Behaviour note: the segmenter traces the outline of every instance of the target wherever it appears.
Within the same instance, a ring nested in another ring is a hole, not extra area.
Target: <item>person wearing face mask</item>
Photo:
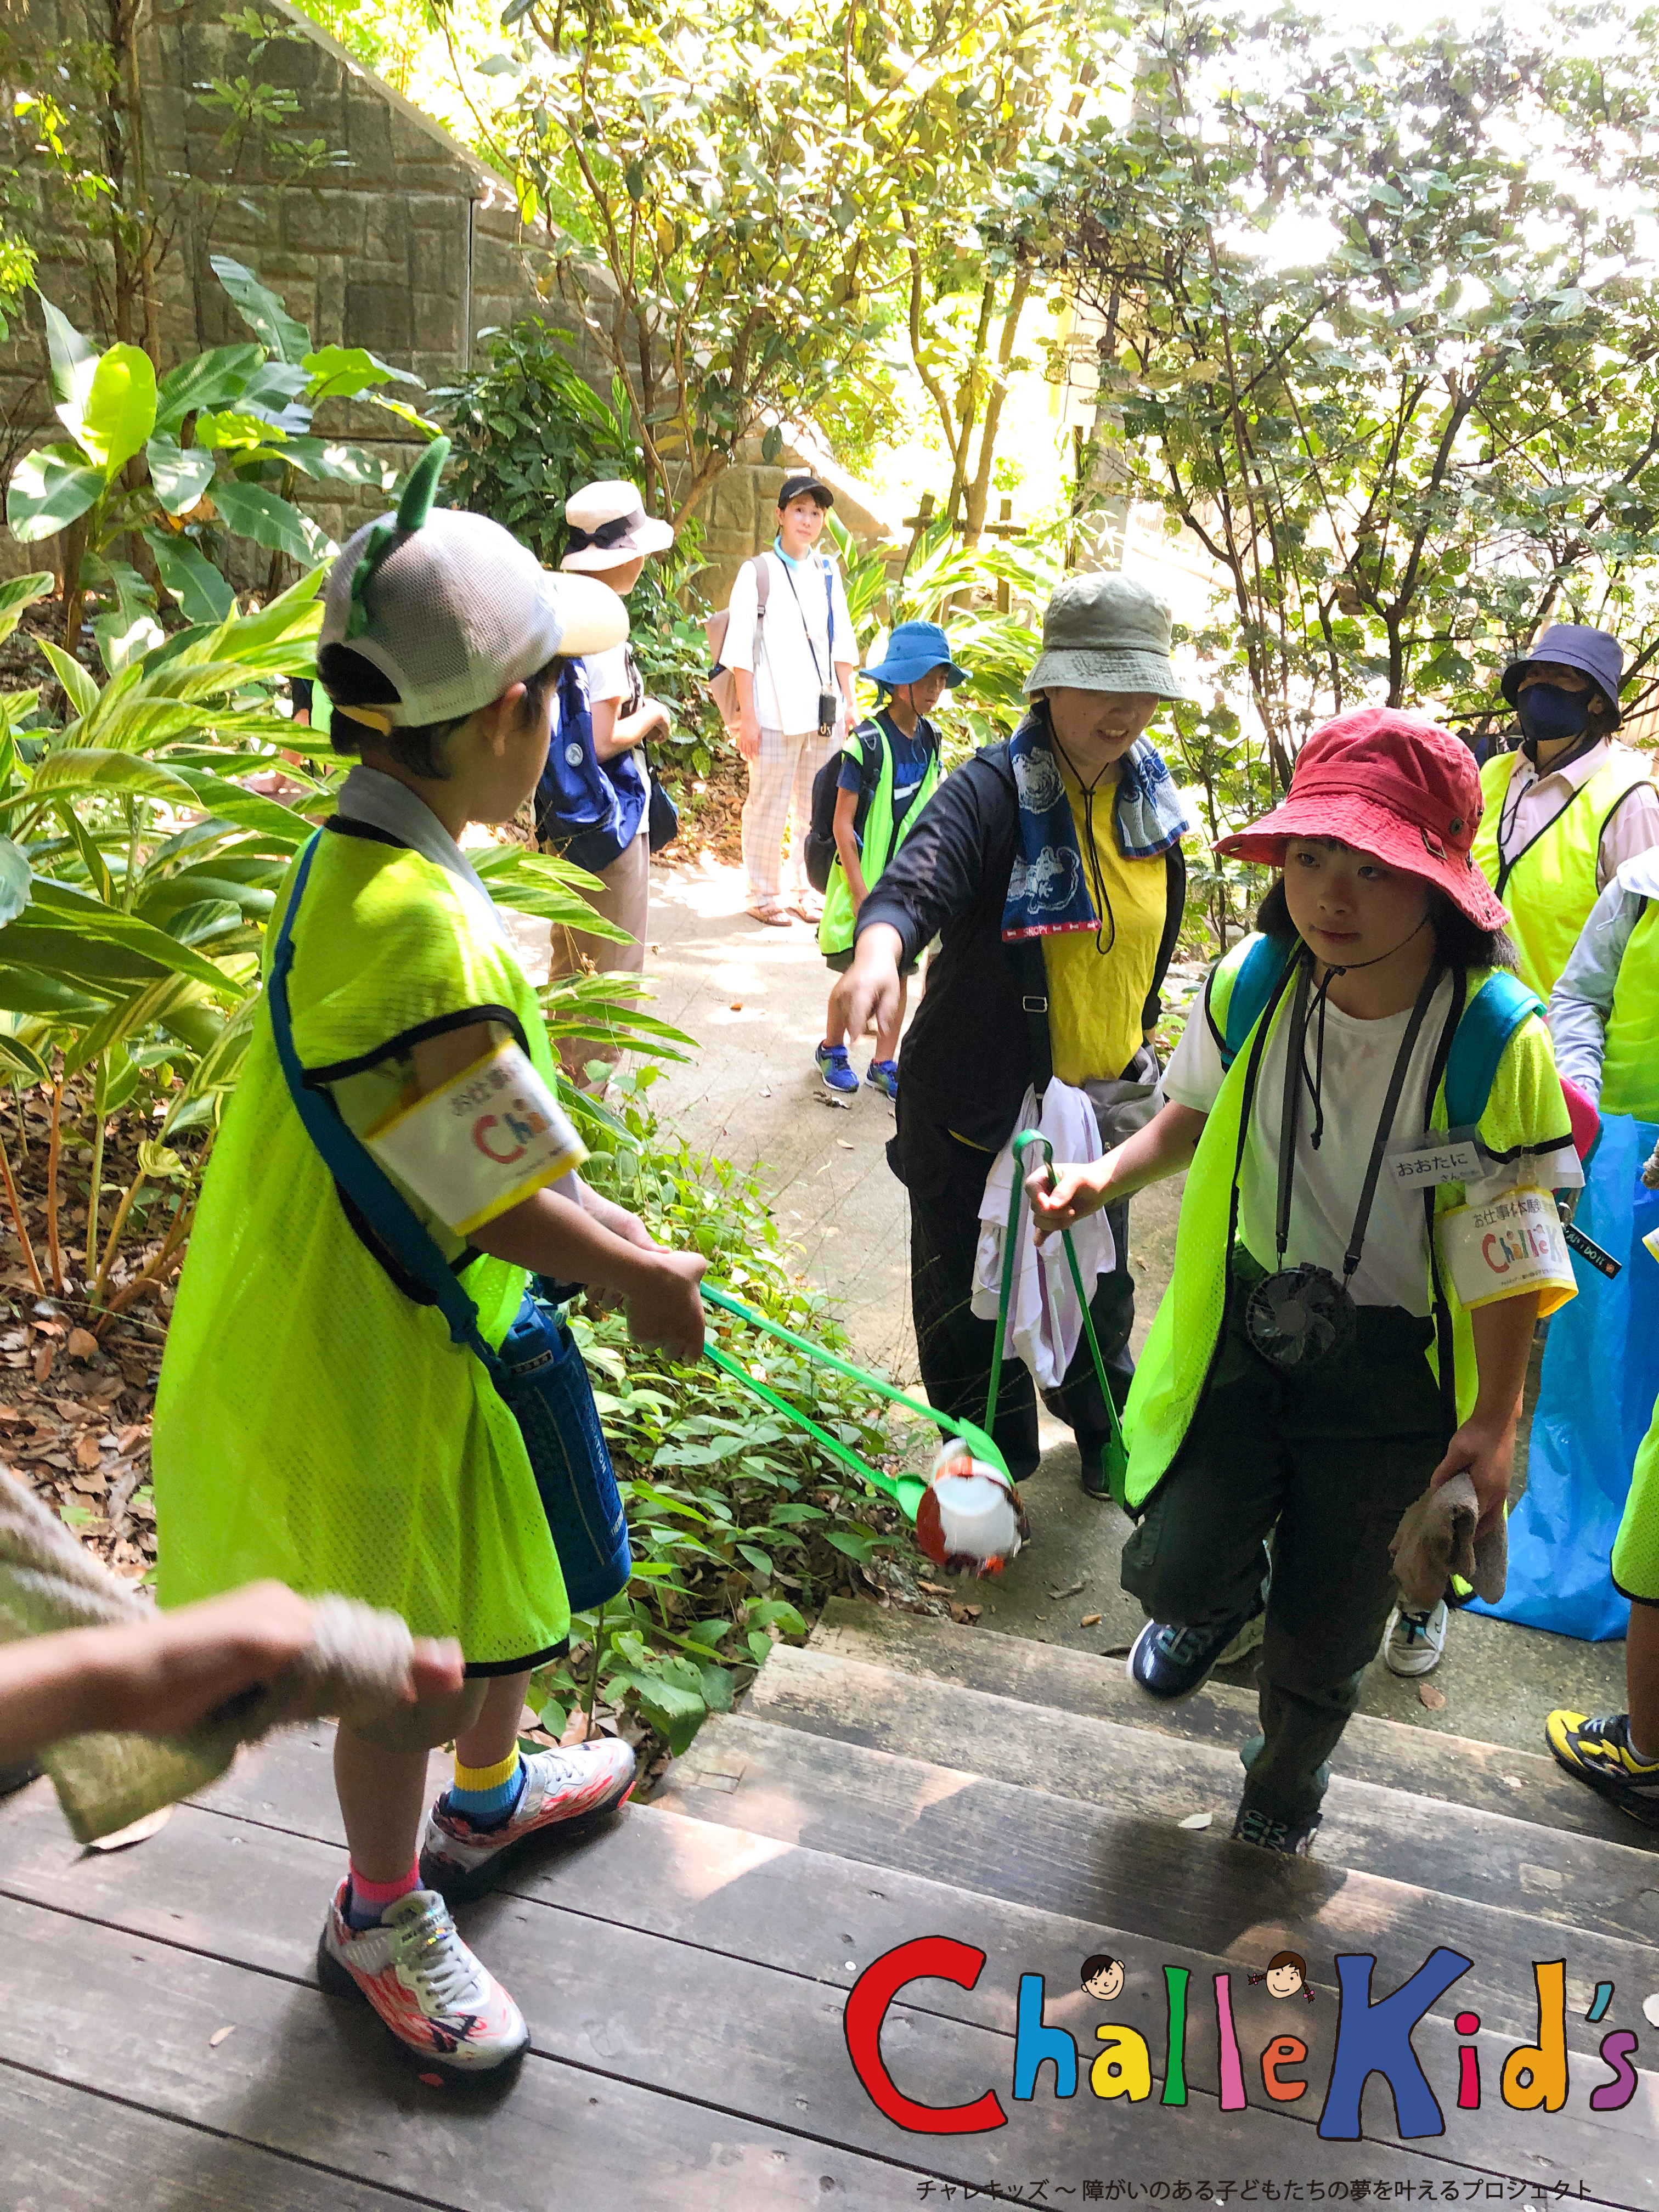
[[[1553,624],[1540,634],[1530,654],[1511,664],[1501,678],[1504,697],[1515,708],[1522,735],[1520,750],[1489,759],[1480,771],[1485,808],[1474,859],[1508,910],[1522,977],[1547,1004],[1598,896],[1623,863],[1659,845],[1659,799],[1640,755],[1616,744],[1622,650],[1611,635],[1583,625]]]
[[[1118,1140],[1158,1109],[1158,1062],[1148,1041],[1183,913],[1186,878],[1180,840],[1189,825],[1164,762],[1146,733],[1162,702],[1185,698],[1170,661],[1170,612],[1149,590],[1118,574],[1069,577],[1045,611],[1042,651],[1025,685],[1031,708],[1011,739],[983,749],[940,784],[859,910],[852,965],[831,994],[830,1020],[848,1037],[896,1033],[902,972],[938,934],[925,996],[900,1050],[896,1132],[887,1156],[911,1199],[911,1296],[922,1380],[935,1407],[977,1423],[984,1419],[996,1332],[996,1294],[975,1296],[982,1242],[1006,1218],[1010,1139],[1061,1101],[1097,1146]],[[1077,1310],[1036,1365],[1048,1405],[1075,1432],[1085,1492],[1104,1496],[1103,1452],[1110,1425]],[[1090,1310],[1116,1400],[1127,1396],[1133,1304],[1126,1206],[1112,1207]],[[1035,1388],[1027,1364],[1006,1367],[993,1434],[1016,1481],[1034,1474],[1039,1460]],[[1035,1348],[1014,1336],[1022,1360]]]

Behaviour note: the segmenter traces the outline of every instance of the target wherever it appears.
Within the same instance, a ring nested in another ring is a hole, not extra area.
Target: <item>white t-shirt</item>
[[[590,702],[629,701],[635,690],[635,678],[629,647],[626,641],[603,652],[584,656],[582,664]]]
[[[1312,1262],[1340,1279],[1377,1126],[1410,1017],[1410,1010],[1379,1019],[1360,1019],[1328,1005],[1321,1096],[1325,1121],[1320,1150],[1312,1147],[1313,1103],[1304,1088],[1298,1121],[1286,1266]],[[1400,1307],[1419,1316],[1431,1310],[1425,1214],[1420,1188],[1402,1192],[1388,1178],[1386,1164],[1376,1188],[1358,1268],[1348,1286],[1356,1305]],[[1239,1235],[1251,1256],[1269,1270],[1275,1268],[1279,1154],[1290,1024],[1288,1003],[1280,1004],[1256,1085],[1240,1182]],[[1224,1079],[1221,1053],[1200,996],[1163,1078],[1166,1097],[1200,1113],[1211,1111]],[[1428,1083],[1449,1006],[1452,982],[1448,975],[1436,992],[1420,1029],[1395,1117],[1392,1139],[1418,1139],[1428,1133]],[[1469,1202],[1481,1202],[1522,1183],[1554,1190],[1579,1187],[1583,1175],[1570,1145],[1553,1152],[1492,1164],[1490,1172],[1465,1186]],[[1309,1023],[1304,1052],[1310,1075],[1315,1067],[1317,1014]]]
[[[791,735],[817,732],[819,694],[825,690],[842,694],[836,668],[857,665],[858,650],[840,572],[828,556],[816,550],[799,563],[788,563],[774,550],[759,556],[769,569],[769,599],[757,646],[757,588],[755,562],[745,562],[732,586],[722,661],[728,667],[753,673],[757,716],[762,727]],[[844,702],[836,726],[839,731],[844,720]],[[830,633],[832,604],[834,635],[832,649]]]

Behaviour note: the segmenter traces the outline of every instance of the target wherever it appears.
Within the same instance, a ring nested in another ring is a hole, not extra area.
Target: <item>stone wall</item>
[[[574,333],[579,371],[608,398],[611,374],[568,306],[539,299],[511,191],[465,148],[283,0],[261,0],[295,35],[271,40],[252,63],[248,39],[218,22],[225,0],[187,0],[146,37],[142,62],[153,172],[199,179],[210,188],[160,270],[163,369],[208,346],[244,341],[249,335],[209,267],[215,252],[247,264],[320,343],[362,346],[439,388],[471,364],[479,332],[534,313]],[[218,152],[222,125],[191,90],[210,80],[247,76],[293,94],[296,110],[281,126],[286,137],[323,141],[338,160],[312,183],[295,184],[256,153],[228,180]],[[91,335],[94,319],[77,236],[7,100],[0,101],[0,161],[16,162],[35,204],[16,218],[39,253],[41,291]],[[775,491],[787,468],[810,465],[791,448],[780,465],[760,465],[758,439],[718,483],[705,511],[711,567],[702,581],[718,601],[743,558],[772,540]],[[0,482],[18,454],[52,429],[44,335],[32,301],[0,354]],[[21,43],[108,38],[105,0],[0,0],[0,27]],[[380,408],[333,401],[321,410],[319,428],[373,449],[401,473],[418,449]],[[378,494],[307,479],[300,501],[337,542],[380,506]],[[835,479],[838,511],[864,545],[889,541],[893,532],[848,479]],[[0,531],[0,574],[43,565],[52,546],[19,547]]]

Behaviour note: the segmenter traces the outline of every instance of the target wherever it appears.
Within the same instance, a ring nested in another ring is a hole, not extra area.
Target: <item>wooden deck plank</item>
[[[9,2212],[106,2212],[125,2203],[141,2204],[149,2212],[404,2212],[412,2203],[431,2205],[438,2200],[392,2193],[129,2106],[59,2081],[0,2064],[0,2201]]]
[[[776,1723],[1100,1805],[1119,1804],[1176,1828],[1183,1817],[1206,1811],[1220,1831],[1230,1831],[1244,1777],[1235,1749],[1151,1733],[1115,1720],[1038,1708],[1009,1697],[817,1650],[779,1647],[752,1686],[744,1711]],[[1590,1929],[1650,1945],[1659,1935],[1659,1864],[1650,1852],[1480,1808],[1415,1797],[1338,1774],[1332,1778],[1316,1851],[1321,1861],[1422,1886],[1444,1897],[1517,1908],[1561,1929]]]
[[[1517,1911],[1443,1897],[1423,1886],[1368,1875],[1314,1859],[1276,1861],[1209,1833],[1189,1832],[917,1760],[875,1752],[738,1714],[714,1718],[670,1772],[658,1803],[742,1830],[878,1867],[902,1869],[983,1894],[1006,1897],[1239,1962],[1287,1947],[1315,1961],[1339,1952],[1373,1952],[1389,1986],[1406,1978],[1442,1942],[1474,1960],[1455,1990],[1492,2027],[1521,2041],[1533,2032],[1531,1960],[1568,1957],[1568,2047],[1593,2053],[1606,2029],[1583,2021],[1600,1978],[1644,1996],[1656,1979],[1653,1947],[1595,1932],[1564,1931]]]
[[[1013,1698],[1033,1706],[1128,1723],[1139,1731],[1237,1750],[1259,1729],[1255,1692],[1213,1680],[1189,1698],[1164,1706],[1131,1685],[1121,1660],[945,1621],[864,1600],[831,1599],[813,1631],[808,1648]],[[1594,1836],[1650,1854],[1659,1854],[1659,1832],[1644,1829],[1567,1775],[1552,1757],[1361,1713],[1349,1720],[1335,1760],[1339,1776]]]
[[[1079,1960],[1102,1948],[1124,1957],[1128,1978],[1115,2015],[1144,2026],[1155,2056],[1162,2051],[1162,1965],[1186,1966],[1194,1977],[1188,2067],[1194,2087],[1218,2078],[1209,1977],[1224,1960],[907,1877],[883,1874],[877,1889],[865,1869],[647,1808],[461,1917],[483,1955],[498,1962],[531,2022],[538,2051],[879,2154],[915,2150],[861,2100],[840,2041],[841,2006],[861,1963],[917,1932],[949,1932],[992,1954],[975,1994],[934,1981],[896,2011],[886,2049],[917,2095],[945,2102],[944,2080],[969,2062],[936,2046],[941,2021],[1001,2039],[986,2078],[1006,2092],[1018,1973],[1045,1974],[1050,2018],[1089,2046],[1100,2011],[1077,1987]],[[140,1852],[78,1857],[47,1802],[16,1808],[0,1827],[0,1887],[112,1929],[129,1929],[295,1978],[308,1974],[318,1907],[333,1869],[330,1847],[184,1808]],[[1584,2108],[1597,2069],[1576,2080],[1573,2111],[1550,2119],[1516,2115],[1498,2106],[1457,2117],[1452,2140],[1431,2147],[1434,2159],[1573,2187],[1583,2176],[1620,2203],[1656,2202],[1646,2148],[1658,2133],[1653,2077],[1626,2115],[1600,2117]],[[1281,2008],[1237,1977],[1234,2007],[1243,2047],[1252,2055],[1286,2026]],[[1337,2008],[1328,2000],[1297,2011],[1291,2027],[1310,2046],[1310,2080],[1326,2077]],[[1420,2053],[1449,2109],[1457,2074],[1449,2024],[1431,2019],[1418,2031]],[[1318,2111],[1274,2107],[1252,2072],[1253,2100],[1283,2142],[1308,2145]],[[1367,2092],[1364,2124],[1373,2142],[1396,2142],[1392,2103],[1379,2076]],[[1018,2173],[1032,2130],[1030,2108],[1018,2108],[1007,2139]],[[911,2013],[933,2021],[916,2051],[895,2039]],[[1484,2037],[1486,2079],[1494,2084],[1508,2041]],[[1147,2140],[1138,2112],[1126,2116],[1132,2143]],[[1195,2139],[1190,2116],[1182,2120],[1177,2152]],[[801,2019],[810,2021],[811,2059],[803,2057]],[[835,2091],[827,2117],[818,2103],[826,2081]],[[1276,1942],[1243,1957],[1264,1964]],[[1066,2144],[1039,2147],[1055,2163]]]
[[[365,2014],[306,1986],[14,1901],[0,1908],[9,2002],[0,2018],[0,2063],[9,2061],[240,2142],[324,2162],[342,2173],[455,2212],[517,2212],[553,2203],[563,2212],[767,2212],[833,2204],[888,2212],[916,2203],[915,2172],[533,2055],[506,2093],[432,2093],[416,2082]],[[215,2048],[209,2039],[222,2025],[235,2031]]]

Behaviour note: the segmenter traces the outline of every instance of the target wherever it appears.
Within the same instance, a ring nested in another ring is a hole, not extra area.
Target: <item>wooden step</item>
[[[1372,1953],[1378,1960],[1378,1986],[1394,1986],[1443,1943],[1473,1960],[1448,2002],[1477,2010],[1487,2027],[1519,2037],[1534,2033],[1532,1961],[1567,1957],[1569,2048],[1594,2052],[1607,2028],[1584,2022],[1599,1980],[1611,1980],[1634,2008],[1658,1978],[1651,1945],[1592,1930],[1567,1932],[1515,1905],[1473,1902],[1419,1882],[1376,1875],[1320,1859],[1282,1860],[1231,1842],[1224,1832],[1187,1832],[1160,1820],[781,1726],[745,1712],[714,1718],[670,1772],[658,1802],[752,1832],[1102,1923],[1259,1966],[1280,1947],[1297,1950],[1310,1964],[1340,1952]],[[1317,1978],[1334,1988],[1333,1971],[1321,1966]]]
[[[811,1638],[810,1648],[1095,1718],[1119,1721],[1156,1734],[1237,1748],[1257,1731],[1255,1692],[1212,1681],[1187,1699],[1161,1705],[1131,1684],[1121,1657],[1098,1657],[1060,1645],[954,1624],[866,1601],[836,1599],[826,1608]],[[1567,1775],[1552,1757],[1358,1713],[1349,1721],[1334,1763],[1340,1776],[1530,1820],[1659,1855],[1659,1831],[1648,1831]]]
[[[1219,1834],[1230,1832],[1244,1776],[1236,1751],[1212,1742],[1187,1741],[835,1656],[823,1650],[778,1647],[751,1686],[745,1709],[760,1719],[1101,1806],[1132,1807],[1140,1816],[1176,1830],[1182,1820],[1206,1814]],[[1650,1943],[1659,1936],[1659,1881],[1651,1854],[1500,1814],[1336,1777],[1328,1789],[1315,1850],[1320,1860],[1435,1888],[1446,1897],[1519,1907],[1539,1920]]]
[[[1313,2133],[1336,2034],[1339,2008],[1324,1990],[1293,2015],[1231,1960],[885,1869],[882,1872],[649,1806],[517,1870],[501,1893],[462,1915],[463,1928],[507,1979],[532,2024],[536,2053],[589,2072],[608,2106],[616,2085],[649,2080],[696,2108],[722,2105],[842,2147],[835,2202],[901,2202],[875,2187],[884,2154],[911,2202],[922,2172],[984,2185],[1033,2170],[1158,2175],[1223,2157],[1261,2169],[1451,2179],[1471,2166],[1546,2190],[1586,2179],[1595,2198],[1644,2205],[1648,2146],[1659,2125],[1659,2081],[1644,2075],[1634,2103],[1616,2117],[1589,2111],[1587,2069],[1563,2115],[1516,2115],[1491,2096],[1478,2113],[1453,2113],[1458,2039],[1444,2019],[1423,2022],[1417,2046],[1451,2122],[1445,2139],[1399,2143],[1391,2097],[1376,2076],[1361,2109],[1366,2146],[1328,2146]],[[335,1856],[307,1838],[186,1807],[140,1852],[79,1856],[40,1795],[0,1820],[0,1893],[18,1899],[21,1920],[0,1910],[17,1989],[59,2034],[75,1994],[37,1986],[52,1929],[31,1913],[71,1917],[58,1956],[90,1970],[144,2018],[150,1982],[178,1990],[186,2054],[173,2051],[163,2027],[156,2053],[181,2089],[205,2071],[234,2089],[271,2052],[264,2027],[271,1985],[290,1984],[291,2033],[303,2047],[316,2040],[304,1992],[318,1909]],[[1103,2016],[1142,2026],[1162,2079],[1164,1964],[1193,1975],[1185,2114],[1120,2110],[1115,2129],[1091,2098],[1065,2108],[1044,2089],[1025,2107],[1008,2099],[1018,1976],[1044,1976],[1047,2020],[1074,2034],[1085,2059]],[[846,1992],[870,1960],[919,1933],[947,1932],[988,1954],[974,1990],[935,1979],[908,1985],[890,2014],[882,2046],[896,2079],[933,2101],[995,2087],[1011,2118],[1006,2131],[970,2142],[918,2142],[878,2118],[855,2081],[839,2030]],[[1220,2113],[1212,1974],[1230,1967],[1249,2113]],[[1308,2046],[1310,2094],[1290,2109],[1269,2100],[1254,2059],[1288,2024]],[[1079,1990],[1079,1961],[1104,1948],[1125,1962],[1124,1993],[1103,2008]],[[252,2046],[239,2057],[208,2041],[194,2000],[203,1993]],[[744,2191],[740,2167],[726,2208],[800,2202],[793,2175]],[[522,2168],[514,2134],[478,2177],[493,2193]],[[348,2093],[372,2092],[343,2025],[336,2052]],[[282,2081],[301,2114],[315,2090],[278,2046]],[[130,2094],[125,2033],[111,2038],[108,2091]],[[1480,2037],[1485,2079],[1495,2084],[1510,2039],[1491,2029]],[[434,2152],[442,2140],[400,2100],[399,2128]],[[580,2164],[561,2182],[558,2205],[589,2201]],[[705,2204],[713,2173],[684,2178],[686,2204]],[[212,1976],[229,1964],[252,1970],[257,1991]],[[660,2202],[641,2182],[617,2203]],[[83,2054],[53,2046],[56,2072]],[[348,2168],[356,2155],[349,2130],[337,2144]],[[265,1787],[284,1798],[283,1776],[266,1769]],[[409,2186],[402,2158],[382,2178]]]

